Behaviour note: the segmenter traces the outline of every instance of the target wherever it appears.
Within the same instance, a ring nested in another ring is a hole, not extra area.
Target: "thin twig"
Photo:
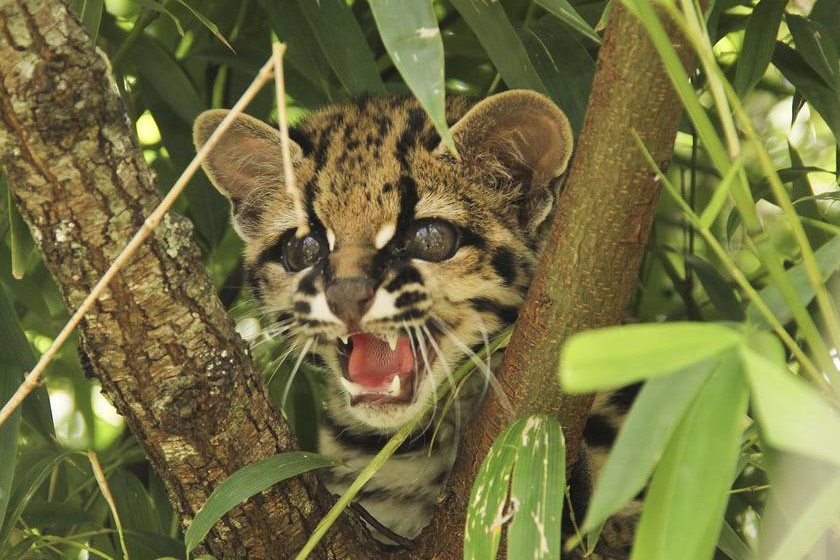
[[[32,391],[40,385],[40,378],[47,366],[84,316],[93,306],[119,271],[125,267],[146,239],[150,236],[177,199],[210,151],[218,142],[222,135],[267,82],[272,78],[274,64],[273,56],[261,69],[250,86],[198,152],[160,203],[113,262],[60,332],[50,346],[41,356],[37,364],[26,376],[22,384],[0,411],[0,426],[8,419],[12,413]]]
[[[109,487],[104,473],[94,450],[89,450],[88,455],[94,476],[107,503],[111,511],[114,521],[124,559],[129,560],[129,555],[126,544],[122,525],[114,499]]]
[[[285,190],[292,200],[295,213],[298,223],[296,234],[297,238],[304,238],[309,232],[309,226],[302,198],[302,192],[297,188],[294,175],[293,164],[291,156],[285,98],[285,89],[283,69],[283,57],[286,47],[281,43],[273,43],[274,75],[278,114],[278,124],[281,135],[281,140],[284,174]]]

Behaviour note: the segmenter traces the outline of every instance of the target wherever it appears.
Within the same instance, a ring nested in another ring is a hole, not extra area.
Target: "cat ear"
[[[520,216],[523,226],[533,235],[550,214],[554,201],[556,180],[566,171],[572,152],[573,138],[571,127],[565,114],[548,98],[535,92],[523,90],[512,90],[492,96],[478,103],[450,128],[461,158],[466,164],[491,165],[511,185],[522,189],[523,199]],[[445,146],[437,149],[443,151]]]
[[[236,230],[244,237],[257,226],[258,212],[254,212],[249,200],[256,206],[262,197],[253,195],[259,191],[282,190],[284,175],[282,157],[281,137],[278,130],[252,117],[243,114],[237,117],[202,163],[202,167],[212,183],[222,194],[231,200],[234,210]],[[203,146],[230,111],[217,109],[203,112],[195,120],[193,133],[194,141],[197,151]],[[298,145],[290,140],[290,149],[293,163],[301,159],[302,151]]]

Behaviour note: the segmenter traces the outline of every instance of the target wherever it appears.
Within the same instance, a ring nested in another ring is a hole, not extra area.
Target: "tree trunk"
[[[246,464],[297,447],[293,435],[273,405],[243,343],[217,297],[192,240],[191,223],[171,214],[130,264],[118,276],[81,325],[82,346],[103,389],[144,448],[153,467],[163,481],[177,515],[185,527],[219,482]],[[76,308],[159,201],[155,178],[143,158],[106,63],[62,1],[0,0],[0,166],[7,176],[15,199],[70,310]],[[326,510],[324,496],[315,476],[303,476],[255,497],[219,522],[206,542],[207,549],[219,558],[286,558],[300,548]],[[342,524],[322,556],[362,559],[375,550]]]
[[[80,326],[83,347],[104,390],[144,447],[152,465],[165,484],[176,512],[186,527],[217,484],[245,464],[295,447],[293,436],[269,400],[263,384],[205,274],[187,221],[171,214]],[[561,394],[556,384],[556,360],[562,342],[575,331],[617,323],[629,298],[648,235],[659,190],[628,131],[635,127],[659,163],[668,163],[679,116],[679,104],[641,26],[617,2],[613,7],[586,120],[567,187],[551,229],[548,245],[499,377],[518,415],[533,412],[560,414],[570,450],[577,448],[590,399]],[[75,18],[57,0],[0,0],[0,165],[69,308],[75,309],[159,200],[155,181],[136,142],[104,60],[96,53]],[[287,558],[299,549],[329,505],[315,475],[301,477],[259,495],[223,518],[206,541],[207,549],[220,558]],[[490,443],[511,418],[492,396],[470,427],[445,500],[433,524],[415,550],[390,555],[409,559],[460,558],[465,509],[472,479]],[[347,518],[332,531],[317,557],[358,560],[389,557]]]
[[[569,176],[550,229],[547,244],[497,377],[517,416],[538,413],[558,416],[563,426],[569,463],[576,459],[592,397],[564,394],[557,381],[559,354],[564,342],[576,332],[617,324],[621,320],[633,291],[654,217],[660,187],[631,134],[635,130],[662,169],[670,160],[682,106],[641,23],[618,2],[612,5],[604,41],[602,45],[583,129],[579,139]],[[493,441],[513,418],[498,397],[492,393],[467,429],[446,495],[431,526],[425,531],[423,544],[430,558],[458,558],[461,552],[465,514],[474,477]],[[688,44],[680,41],[674,25],[669,26],[670,34],[687,67],[691,58]]]

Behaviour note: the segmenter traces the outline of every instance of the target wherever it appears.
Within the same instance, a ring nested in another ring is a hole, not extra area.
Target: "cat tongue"
[[[348,363],[348,373],[351,381],[368,388],[379,388],[387,385],[395,375],[404,376],[414,372],[414,359],[409,340],[405,337],[399,337],[395,349],[391,350],[387,342],[371,334],[360,333],[351,335],[352,347]]]

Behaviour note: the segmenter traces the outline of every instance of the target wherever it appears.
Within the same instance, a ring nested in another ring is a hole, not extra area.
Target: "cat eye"
[[[408,231],[406,249],[409,257],[435,262],[439,262],[451,258],[460,246],[460,236],[457,228],[449,222],[435,219],[417,220]]]
[[[287,269],[293,273],[314,265],[329,253],[327,243],[323,236],[315,233],[312,233],[301,238],[297,238],[293,229],[284,234],[281,252],[283,263]]]

